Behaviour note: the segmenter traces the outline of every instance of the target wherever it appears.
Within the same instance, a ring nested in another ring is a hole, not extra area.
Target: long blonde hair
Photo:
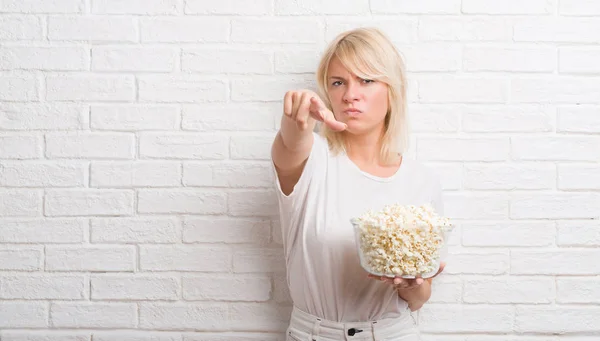
[[[385,118],[385,130],[382,138],[381,161],[386,164],[390,164],[398,160],[398,154],[402,155],[407,151],[409,142],[409,133],[407,109],[407,90],[405,65],[402,57],[388,37],[377,28],[357,28],[340,34],[330,43],[321,58],[316,74],[319,94],[327,106],[332,109],[327,86],[328,82],[327,77],[328,67],[333,57],[337,57],[346,68],[359,77],[383,82],[388,85],[388,112]],[[345,150],[345,145],[342,134],[329,129],[326,125],[320,125],[320,134],[326,138],[332,151],[336,154]]]

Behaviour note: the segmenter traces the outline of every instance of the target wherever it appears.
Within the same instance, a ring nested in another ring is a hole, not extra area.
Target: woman
[[[441,188],[437,176],[428,168],[416,161],[403,158],[408,142],[405,69],[401,56],[387,37],[377,29],[360,28],[340,34],[328,47],[316,72],[320,95],[309,90],[288,91],[285,96],[281,127],[272,145],[272,159],[276,177],[288,283],[294,306],[287,336],[289,340],[419,340],[419,332],[410,312],[419,309],[431,296],[431,279],[390,279],[368,276],[360,265],[350,219],[366,211],[394,203],[419,205],[429,203],[442,215]],[[314,132],[316,121],[320,122],[320,135]]]

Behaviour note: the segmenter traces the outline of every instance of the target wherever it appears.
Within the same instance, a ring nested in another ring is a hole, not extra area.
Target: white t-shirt
[[[314,143],[301,177],[288,197],[282,191],[275,171],[275,177],[278,196],[284,251],[287,269],[287,282],[294,305],[304,311],[324,319],[341,322],[371,321],[409,313],[408,305],[389,284],[367,277],[367,273],[360,265],[354,234],[350,219],[370,209],[377,210],[385,205],[394,203],[420,205],[430,202],[439,214],[443,214],[440,181],[429,168],[415,160],[404,158],[397,172],[391,177],[381,178],[362,171],[343,152],[335,156],[330,152],[326,139],[314,132]]]

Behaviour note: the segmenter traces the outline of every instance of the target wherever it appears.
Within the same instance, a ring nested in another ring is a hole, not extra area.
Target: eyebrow
[[[332,76],[328,78],[331,79],[345,80],[345,78],[337,76]]]

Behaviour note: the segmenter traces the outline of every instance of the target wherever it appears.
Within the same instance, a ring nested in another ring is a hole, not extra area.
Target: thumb
[[[343,123],[336,120],[333,114],[318,98],[312,97],[311,100],[310,109],[311,113],[316,114],[316,119],[323,122],[330,128],[335,131],[342,131],[346,129],[347,125]]]

